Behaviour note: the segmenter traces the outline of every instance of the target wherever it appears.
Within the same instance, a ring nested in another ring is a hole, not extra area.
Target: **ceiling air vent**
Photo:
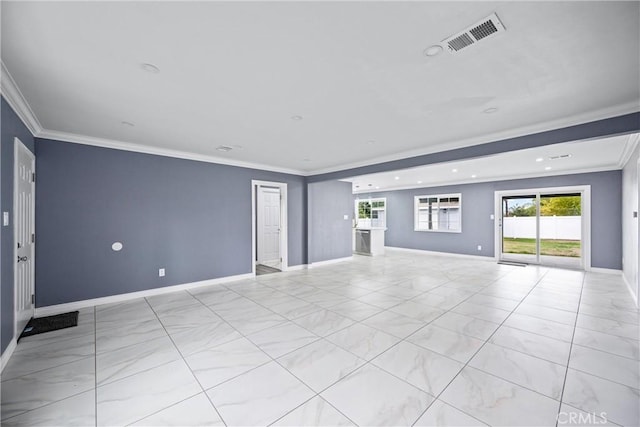
[[[461,32],[454,35],[444,40],[442,44],[448,46],[450,52],[455,53],[459,52],[464,49],[492,36],[505,31],[505,28],[495,13],[467,28]]]

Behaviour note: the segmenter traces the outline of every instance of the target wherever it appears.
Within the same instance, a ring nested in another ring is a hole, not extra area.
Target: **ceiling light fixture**
[[[378,186],[374,187],[377,189],[380,189],[380,187]]]
[[[424,50],[424,55],[428,57],[432,57],[436,56],[441,53],[443,49],[441,45],[432,45]]]
[[[417,181],[418,184],[422,184],[422,181],[418,180],[420,181]]]
[[[534,160],[537,162],[542,162],[544,159],[545,158],[539,157]]]
[[[395,180],[399,180],[401,178],[399,176],[395,176],[394,178]]]
[[[452,169],[453,174],[454,173],[457,173],[458,171],[458,169],[454,169],[456,168]]]
[[[474,174],[470,176],[472,177],[470,178],[475,178],[478,176]]]
[[[547,171],[552,169],[552,167],[551,166],[547,166],[546,168],[545,166],[545,170],[547,170]]]
[[[291,117],[292,120],[296,121],[300,121],[304,118],[303,117],[299,115],[295,115]]]
[[[160,73],[160,69],[156,66],[152,64],[148,63],[142,63],[141,66],[142,70],[153,74],[157,74]]]
[[[226,152],[228,152],[232,150],[232,147],[221,145],[216,148],[217,151]]]
[[[484,110],[483,109],[483,113],[487,114],[491,114],[497,112],[498,110],[499,109],[495,107],[491,107]]]

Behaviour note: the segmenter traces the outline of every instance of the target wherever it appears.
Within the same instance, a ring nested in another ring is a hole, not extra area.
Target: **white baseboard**
[[[286,269],[287,273],[289,271],[296,271],[305,270],[309,267],[308,266],[307,264],[299,264],[301,265],[290,266]]]
[[[8,362],[16,348],[17,344],[17,342],[16,337],[12,338],[12,339],[7,347],[0,357],[0,372],[2,372],[6,366]]]
[[[609,274],[616,275],[621,275],[623,270],[604,268],[594,267],[590,267],[587,271],[595,273]]]
[[[463,254],[444,252],[425,250],[399,247],[385,246],[386,250],[403,252],[424,254],[440,256],[445,256],[459,258],[463,258],[477,260],[486,261],[490,261],[494,262],[495,258],[492,256],[483,256],[477,255]]]
[[[95,306],[105,304],[122,302],[134,299],[192,289],[251,278],[255,277],[253,273],[244,274],[183,284],[122,294],[73,302],[37,308],[36,307],[34,317],[39,317],[53,315]]]
[[[333,264],[347,261],[351,261],[353,260],[353,256],[349,256],[347,257],[339,258],[328,260],[316,262],[311,263],[307,265],[308,270],[309,269],[324,266]]]
[[[638,295],[634,291],[631,285],[624,274],[622,274],[622,277],[625,284],[636,306],[637,308],[638,306]]]

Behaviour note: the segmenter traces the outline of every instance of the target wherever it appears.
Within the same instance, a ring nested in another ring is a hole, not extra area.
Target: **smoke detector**
[[[481,41],[485,40],[505,31],[505,27],[495,13],[494,13],[481,20],[462,31],[442,41],[442,44],[448,47],[449,51],[452,53],[457,53],[467,48],[476,44]]]

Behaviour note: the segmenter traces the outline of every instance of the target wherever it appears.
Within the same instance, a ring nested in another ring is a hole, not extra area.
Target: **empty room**
[[[1,32],[0,423],[5,426],[636,426],[640,424],[639,238],[640,152],[640,1],[507,2],[461,1],[1,1]]]

